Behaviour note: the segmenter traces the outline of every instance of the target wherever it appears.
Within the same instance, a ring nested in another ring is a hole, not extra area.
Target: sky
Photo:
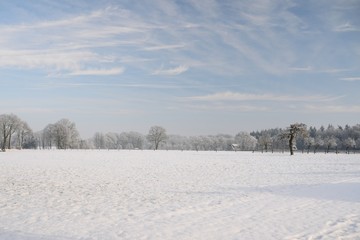
[[[305,0],[301,1],[283,0],[107,0],[40,0],[34,1],[12,0],[0,0],[0,113],[14,113],[27,122],[35,132],[42,129],[48,124],[66,118],[74,122],[83,138],[91,137],[95,132],[112,132],[135,131],[146,134],[152,125],[164,126],[168,133],[188,136],[224,133],[234,135],[241,131],[253,131],[276,127],[285,128],[291,123],[300,122],[317,127],[331,125],[360,124],[360,0]]]

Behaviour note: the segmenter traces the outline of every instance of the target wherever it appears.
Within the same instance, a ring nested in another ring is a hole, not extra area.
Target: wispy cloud
[[[147,51],[152,51],[165,50],[180,49],[185,47],[186,46],[182,44],[179,44],[175,45],[163,45],[155,46],[145,47],[144,50]]]
[[[290,67],[289,70],[295,72],[309,72],[322,73],[333,74],[350,71],[352,69],[341,68],[337,68],[317,69],[311,66],[306,66],[308,67]]]
[[[84,63],[94,61],[102,58],[98,55],[89,51],[55,51],[47,50],[49,51],[41,50],[8,50],[0,49],[0,67],[5,68],[12,68],[10,67],[19,68],[31,69],[36,68],[42,68],[54,70],[54,69],[61,70],[71,70],[79,67]]]
[[[63,27],[74,26],[92,21],[95,21],[106,16],[111,10],[111,8],[104,8],[106,9],[97,10],[89,13],[67,18],[55,20],[47,20],[29,24],[23,23],[25,24],[17,25],[9,26],[9,27],[4,30],[6,30],[10,32],[16,32],[28,30],[37,30],[46,28]]]
[[[340,78],[340,80],[345,81],[360,81],[360,77],[342,77],[344,78]]]
[[[122,74],[125,70],[124,68],[118,67],[120,68],[102,69],[83,69],[74,71],[68,74],[71,75],[107,75],[117,75]]]
[[[169,76],[177,75],[181,74],[187,71],[188,71],[189,67],[187,66],[182,65],[174,68],[167,69],[163,69],[163,68],[157,70],[152,73],[154,75],[171,75]]]
[[[0,31],[5,33],[1,41],[0,54],[0,68],[35,69],[40,69],[48,73],[59,72],[70,72],[70,75],[110,75],[122,73],[119,68],[115,68],[112,63],[116,60],[121,61],[126,55],[119,56],[118,54],[111,52],[105,52],[103,49],[120,46],[143,47],[146,35],[150,30],[149,24],[140,20],[130,20],[128,11],[117,8],[108,7],[88,13],[84,13],[79,16],[69,17],[51,21],[47,20],[27,24],[11,25],[0,25]],[[84,70],[80,71],[77,69],[92,69],[92,66],[97,66],[98,70]],[[138,56],[130,56],[134,59]]]
[[[304,25],[303,21],[290,10],[294,3],[283,1],[272,3],[266,0],[258,0],[251,3],[233,2],[230,9],[229,4],[213,0],[208,0],[203,2],[191,1],[187,4],[191,13],[201,16],[202,21],[198,23],[193,15],[181,11],[182,7],[174,2],[158,0],[151,4],[144,3],[143,9],[139,6],[131,8],[113,6],[62,18],[9,26],[0,26],[0,30],[6,32],[7,45],[14,49],[25,49],[35,51],[40,48],[45,47],[51,51],[63,51],[67,52],[80,51],[87,51],[102,57],[110,56],[110,52],[105,53],[102,49],[120,46],[128,46],[121,49],[121,53],[131,51],[132,57],[149,56],[151,52],[165,50],[177,50],[176,54],[162,57],[175,62],[186,62],[195,61],[203,63],[200,67],[203,71],[212,72],[223,75],[230,74],[240,74],[239,65],[244,69],[258,69],[273,74],[282,74],[289,71],[289,67],[296,58],[295,46],[292,42]],[[180,66],[172,69],[159,69],[153,72],[154,75],[178,75],[188,70],[187,66]],[[290,67],[290,71],[310,71],[311,67]],[[81,60],[73,61],[82,68],[87,67],[88,62]],[[144,63],[132,66],[148,70],[151,66]],[[29,38],[33,41],[22,42],[15,39]],[[17,58],[14,62],[19,62],[19,68],[24,66]],[[283,34],[278,34],[277,28],[283,29]],[[38,67],[48,71],[45,64]],[[227,21],[214,21],[214,19],[224,19],[225,16]],[[142,9],[143,13],[137,12],[137,8]],[[108,69],[114,66],[100,66]],[[57,69],[61,69],[61,64],[57,64]],[[227,71],[221,71],[223,65]],[[98,63],[95,58],[93,63]],[[57,58],[60,62],[63,58]],[[222,66],[217,68],[220,62]]]
[[[201,101],[269,101],[292,102],[323,102],[332,101],[340,98],[343,96],[338,96],[332,97],[334,96],[311,95],[298,96],[288,95],[262,94],[241,93],[231,92],[221,92],[208,95],[189,97],[185,98],[186,100]]]
[[[50,82],[39,84],[39,85],[35,87],[31,87],[30,90],[45,90],[61,88],[67,89],[70,88],[90,88],[99,89],[97,88],[105,89],[103,88],[120,89],[128,88],[137,89],[170,89],[184,89],[189,88],[194,89],[194,86],[186,86],[174,84],[152,84],[130,83],[109,83],[103,82],[97,83],[91,82],[87,82],[69,81],[71,82],[63,81],[58,81],[54,82]],[[60,77],[58,76],[53,76],[56,77]]]
[[[360,31],[360,28],[359,28],[348,22],[347,23],[339,25],[336,27],[334,29],[335,32],[355,32]]]
[[[308,67],[294,67],[288,68],[292,71],[311,71],[314,69],[310,66],[306,66]]]
[[[220,104],[216,105],[200,104],[195,104],[187,106],[186,105],[186,109],[190,109],[198,111],[230,111],[249,112],[263,112],[272,111],[274,110],[270,108],[265,106],[251,105],[242,104],[240,105],[234,105]]]
[[[342,68],[331,68],[327,69],[323,69],[318,71],[318,72],[323,73],[328,73],[330,74],[335,73],[346,72],[351,70],[352,69]]]

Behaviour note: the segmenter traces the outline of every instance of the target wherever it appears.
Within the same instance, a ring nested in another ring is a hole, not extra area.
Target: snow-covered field
[[[282,153],[268,154],[241,152],[131,151],[100,151],[96,150],[76,151],[35,150],[31,151],[22,150],[0,153],[0,239],[47,239],[229,239],[360,239],[360,155],[330,154],[305,154],[297,153],[292,157]]]

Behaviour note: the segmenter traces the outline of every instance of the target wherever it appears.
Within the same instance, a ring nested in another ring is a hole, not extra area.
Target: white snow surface
[[[360,239],[360,155],[352,154],[305,154],[297,153],[292,157],[281,153],[221,152],[155,151],[57,150],[23,150],[19,151],[0,152],[0,239],[22,240],[99,239],[297,239]]]

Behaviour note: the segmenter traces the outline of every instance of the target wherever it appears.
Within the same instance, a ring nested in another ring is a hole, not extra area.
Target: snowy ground
[[[330,154],[297,154],[291,157],[286,154],[268,154],[236,152],[123,151],[100,151],[96,150],[80,151],[23,151],[0,152],[0,239],[37,239],[55,240],[62,239],[320,239],[360,239],[360,155]]]

